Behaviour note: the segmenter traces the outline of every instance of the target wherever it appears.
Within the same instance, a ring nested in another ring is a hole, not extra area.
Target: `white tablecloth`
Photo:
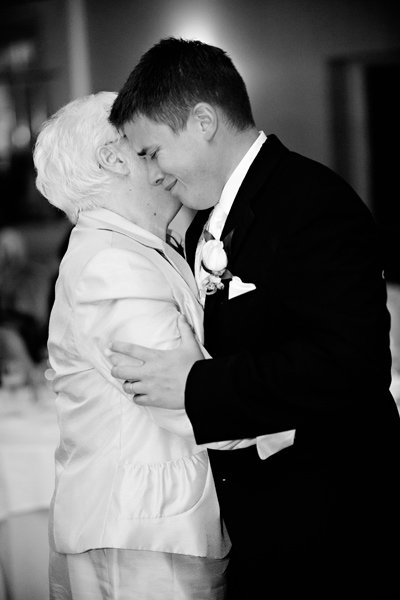
[[[48,538],[47,527],[49,506],[54,487],[54,452],[58,442],[59,436],[54,406],[54,396],[45,383],[39,390],[38,401],[33,401],[31,392],[28,388],[6,389],[0,387],[0,600],[46,600],[48,596]]]

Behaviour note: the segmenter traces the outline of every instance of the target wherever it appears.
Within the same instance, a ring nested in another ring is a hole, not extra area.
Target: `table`
[[[58,443],[59,435],[54,405],[54,396],[45,382],[38,390],[38,399],[34,400],[30,389],[26,387],[10,388],[0,388],[0,600],[46,600],[48,596],[48,511],[54,487],[54,452]]]

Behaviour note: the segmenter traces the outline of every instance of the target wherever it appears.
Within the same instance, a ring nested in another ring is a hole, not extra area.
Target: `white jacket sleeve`
[[[179,307],[172,295],[168,281],[161,271],[147,258],[139,253],[115,248],[108,248],[95,255],[87,264],[82,274],[75,292],[76,301],[74,309],[74,334],[77,339],[77,345],[94,368],[110,383],[118,388],[128,401],[133,402],[132,398],[123,391],[123,381],[115,379],[111,374],[112,364],[109,357],[108,350],[113,341],[118,340],[138,344],[156,349],[169,349],[178,345],[180,340],[178,327]],[[174,412],[174,418],[166,419],[160,414],[160,423],[157,419],[159,410],[155,408],[141,407],[153,421],[179,435],[193,437],[193,430],[184,410]]]

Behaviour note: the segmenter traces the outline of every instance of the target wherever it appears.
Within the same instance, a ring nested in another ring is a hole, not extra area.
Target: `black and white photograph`
[[[0,16],[0,600],[397,600],[400,596],[400,530],[398,484],[400,461],[400,200],[397,190],[400,129],[400,9],[387,0],[2,0]]]

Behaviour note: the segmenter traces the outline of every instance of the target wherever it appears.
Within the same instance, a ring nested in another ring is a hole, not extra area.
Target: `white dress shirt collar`
[[[259,152],[263,144],[267,138],[264,132],[260,130],[259,135],[235,169],[229,178],[224,187],[218,204],[221,206],[226,215],[228,215],[234,200],[241,185],[252,163]]]

